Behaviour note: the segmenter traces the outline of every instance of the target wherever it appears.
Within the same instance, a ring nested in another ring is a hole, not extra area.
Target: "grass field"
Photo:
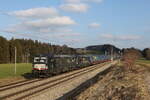
[[[15,65],[13,64],[0,64],[0,78],[14,77],[23,75],[25,73],[30,73],[32,69],[32,64],[28,63],[30,64],[23,63],[19,63],[21,64],[17,64],[17,72],[15,76],[14,71]],[[150,60],[140,59],[139,61],[138,59],[136,63],[149,64],[150,64]]]
[[[150,60],[140,59],[141,60],[137,60],[137,64],[138,63],[150,64]]]
[[[0,64],[0,78],[12,77],[19,76],[20,76],[25,73],[30,73],[32,68],[32,64],[20,63],[22,64],[17,64],[17,72],[15,76],[14,71],[15,65],[13,64]]]

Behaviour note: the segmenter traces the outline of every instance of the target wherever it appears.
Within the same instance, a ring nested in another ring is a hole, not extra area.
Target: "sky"
[[[15,38],[21,38],[37,40],[44,42],[61,45],[65,44],[72,47],[79,48],[85,47],[90,45],[113,44],[120,48],[126,48],[133,47],[137,48],[142,49],[150,47],[149,42],[150,44],[150,4],[150,0],[0,0],[0,35],[8,39]]]

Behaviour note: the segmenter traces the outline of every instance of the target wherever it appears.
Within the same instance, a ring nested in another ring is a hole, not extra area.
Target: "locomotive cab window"
[[[38,58],[34,58],[34,63],[39,62],[40,62],[40,59]]]
[[[34,59],[34,63],[47,63],[47,58],[43,57],[39,58],[41,57],[35,57]]]
[[[40,62],[46,63],[46,59],[40,59]]]

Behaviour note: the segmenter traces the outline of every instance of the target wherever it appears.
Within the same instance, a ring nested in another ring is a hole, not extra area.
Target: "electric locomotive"
[[[32,74],[37,77],[44,76],[49,76],[58,74],[66,72],[77,69],[85,67],[92,65],[97,64],[108,61],[110,60],[110,56],[102,55],[38,55],[34,57],[33,61],[33,65]]]
[[[90,63],[90,57],[88,56],[80,55],[76,56],[78,55],[38,55],[34,57],[33,63],[32,67],[33,65],[32,74],[35,76],[49,76],[58,74],[62,73],[76,69],[83,67],[88,66],[92,63]]]

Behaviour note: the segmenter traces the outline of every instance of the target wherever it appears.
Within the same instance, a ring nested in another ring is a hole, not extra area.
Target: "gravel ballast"
[[[103,66],[100,65],[102,64],[96,65],[98,68],[92,71],[80,76],[67,81],[63,82],[62,83],[55,86],[39,93],[31,97],[25,98],[27,100],[55,100],[63,96],[64,96],[64,94],[68,93],[72,90],[79,86],[81,84],[92,78],[98,74],[99,73],[109,68],[110,67],[112,66],[110,65],[117,63],[115,62],[111,63],[110,63]]]

